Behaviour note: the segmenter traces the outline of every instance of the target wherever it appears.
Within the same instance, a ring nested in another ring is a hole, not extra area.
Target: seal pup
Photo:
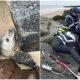
[[[1,54],[6,57],[9,57],[14,55],[17,48],[16,37],[16,32],[14,28],[10,28],[5,34],[2,38],[1,41]]]

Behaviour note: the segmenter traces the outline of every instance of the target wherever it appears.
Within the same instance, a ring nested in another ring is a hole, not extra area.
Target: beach
[[[59,8],[55,9],[51,9],[41,10],[40,12],[40,16],[51,18],[57,15],[63,15],[63,14],[65,10],[69,10],[71,8]]]

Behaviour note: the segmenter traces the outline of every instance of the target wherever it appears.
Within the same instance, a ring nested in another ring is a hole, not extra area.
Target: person
[[[70,11],[68,15],[66,15],[65,19],[66,25],[69,31],[70,31],[78,35],[79,37],[80,35],[79,22],[78,16],[79,14],[79,10],[76,6],[74,7],[70,10]]]
[[[58,52],[67,53],[71,54],[74,59],[80,64],[80,55],[79,54],[80,46],[79,42],[78,37],[77,35],[69,31],[65,31],[55,36],[53,41],[52,42],[52,48],[54,52],[55,50],[58,54]]]

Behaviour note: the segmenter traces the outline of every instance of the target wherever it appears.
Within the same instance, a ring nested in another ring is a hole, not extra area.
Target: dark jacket
[[[63,32],[58,35],[57,36],[63,44],[63,45],[70,46],[75,46],[75,45],[78,40],[77,34],[76,36],[74,33],[73,33],[69,31],[65,31],[67,32]]]
[[[66,17],[65,19],[66,25],[70,31],[74,32],[74,33],[78,32],[79,28],[78,27],[79,21],[78,16],[75,16],[70,12]]]
[[[74,35],[76,34],[70,33],[72,34],[65,32],[59,35],[55,36],[54,40],[52,42],[52,48],[54,52],[55,50],[58,54],[58,52],[62,53],[66,53],[71,54],[74,59],[80,64],[80,54],[79,56],[80,51],[80,47],[78,43],[76,42],[78,41],[77,36]]]

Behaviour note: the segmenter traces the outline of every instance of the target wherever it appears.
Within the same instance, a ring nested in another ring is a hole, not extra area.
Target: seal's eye
[[[7,37],[6,41],[9,42],[9,39]]]
[[[12,30],[9,30],[9,32],[12,32]]]

